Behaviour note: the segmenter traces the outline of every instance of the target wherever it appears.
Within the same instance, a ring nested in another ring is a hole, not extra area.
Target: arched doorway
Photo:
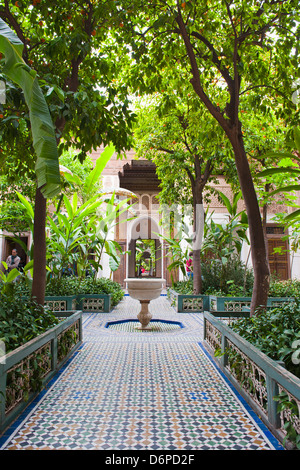
[[[127,254],[127,277],[143,277],[147,276],[152,277],[161,278],[163,270],[162,245],[159,234],[160,230],[157,222],[151,217],[146,215],[140,217],[132,222],[128,228],[127,243],[129,254]]]

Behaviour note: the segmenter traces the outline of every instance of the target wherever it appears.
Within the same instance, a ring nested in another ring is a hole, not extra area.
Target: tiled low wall
[[[61,319],[60,323],[43,334],[30,341],[4,356],[0,360],[0,433],[10,424],[14,421],[19,414],[24,410],[37,394],[63,365],[74,351],[79,347],[82,342],[82,311],[65,311],[55,313]]]
[[[182,313],[210,311],[239,312],[250,308],[251,301],[251,297],[221,297],[213,295],[202,295],[182,294],[176,293],[173,289],[168,289],[168,298],[176,312]],[[268,307],[275,307],[283,303],[294,300],[292,297],[269,297],[267,304]]]
[[[49,307],[53,311],[62,311],[73,310],[78,309],[84,312],[93,312],[106,313],[110,312],[111,308],[111,294],[82,294],[81,295],[65,296],[45,296],[45,305]]]
[[[277,362],[271,359],[233,331],[227,324],[209,313],[204,311],[204,344],[211,353],[223,372],[244,397],[274,434],[278,438],[283,442],[286,436],[286,426],[292,426],[296,434],[300,435],[300,379],[289,372]],[[279,412],[277,398],[279,394],[284,394],[288,406]]]
[[[201,312],[205,310],[210,310],[209,296],[205,295],[179,294],[171,289],[168,289],[167,295],[169,300],[174,308],[176,312],[183,313]]]

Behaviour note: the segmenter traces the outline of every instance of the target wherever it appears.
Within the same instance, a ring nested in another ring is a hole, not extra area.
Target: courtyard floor
[[[153,331],[143,332],[137,330],[136,316],[139,310],[139,302],[127,296],[112,312],[105,314],[83,313],[83,344],[47,387],[35,400],[18,420],[0,439],[0,450],[157,450],[180,451],[203,450],[279,450],[283,448],[217,368],[213,360],[202,346],[203,334],[203,314],[177,314],[164,296],[151,302],[150,306],[153,316]]]

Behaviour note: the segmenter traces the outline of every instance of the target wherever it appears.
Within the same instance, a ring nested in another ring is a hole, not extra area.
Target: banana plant
[[[109,200],[105,200],[96,195],[89,199],[82,205],[78,193],[74,193],[70,201],[67,196],[63,194],[63,206],[58,203],[54,214],[48,217],[50,236],[48,240],[48,254],[49,266],[53,275],[60,277],[71,268],[71,274],[77,273],[80,277],[84,277],[87,270],[92,266],[96,272],[102,268],[101,262],[102,254],[105,253],[109,256],[109,264],[112,271],[116,270],[120,263],[120,257],[118,253],[122,253],[122,249],[118,243],[108,237],[118,222],[118,217],[129,209],[127,205],[128,200],[116,201],[114,193]],[[65,213],[61,211],[61,207],[65,207]],[[94,259],[89,259],[92,255]]]
[[[97,160],[93,169],[87,177],[83,180],[77,175],[72,173],[67,169],[61,170],[61,172],[66,181],[70,184],[75,191],[80,193],[81,199],[85,202],[96,193],[99,189],[99,180],[104,169],[108,162],[111,158],[116,148],[111,144],[106,147]]]
[[[157,233],[156,234],[164,240],[167,252],[165,256],[167,260],[171,258],[171,263],[167,263],[167,268],[170,272],[171,276],[172,285],[174,285],[173,271],[179,268],[184,278],[187,278],[186,263],[189,258],[189,254],[192,250],[193,238],[189,233],[189,229],[184,223],[181,228],[182,228],[182,233],[180,237],[176,238],[169,237],[165,235]],[[183,248],[183,241],[185,246]]]
[[[222,261],[222,264],[226,264],[235,250],[239,253],[241,252],[243,242],[250,244],[248,237],[247,238],[248,220],[247,215],[244,210],[238,212],[238,202],[241,198],[242,194],[241,191],[233,195],[232,204],[225,194],[220,191],[216,190],[220,198],[228,211],[229,217],[228,221],[225,223],[219,224],[213,221],[211,216],[206,222],[205,227],[205,232],[203,246],[203,252],[208,251],[212,252],[218,258]]]
[[[28,107],[33,141],[33,146],[37,156],[35,169],[37,180],[37,185],[45,198],[53,197],[61,191],[58,154],[54,128],[48,106],[39,85],[36,72],[29,67],[23,60],[22,55],[24,46],[22,42],[3,20],[0,17],[0,51],[4,56],[5,62],[2,70],[5,76],[14,82],[23,90],[26,103]]]
[[[51,270],[56,274],[61,276],[64,270],[68,270],[72,266],[79,260],[85,246],[88,242],[86,235],[82,229],[88,219],[94,221],[96,209],[101,205],[102,201],[95,197],[78,206],[78,194],[74,193],[70,201],[67,196],[63,194],[63,202],[66,213],[61,212],[58,205],[56,211],[52,216],[48,216],[48,221],[50,232],[50,236],[48,240],[48,258],[50,261]]]
[[[14,268],[13,269],[6,274],[6,273],[1,270],[0,271],[0,277],[1,281],[5,284],[13,281],[16,277],[20,275],[20,273],[18,269]],[[8,270],[8,266],[6,262],[4,261],[1,262],[6,272]]]
[[[37,157],[35,167],[37,181],[35,214],[34,231],[40,235],[35,246],[36,254],[34,257],[34,274],[31,295],[42,306],[44,302],[46,278],[46,241],[45,236],[46,204],[44,200],[48,198],[53,197],[61,191],[61,186],[57,145],[54,127],[46,101],[39,85],[36,72],[29,67],[23,60],[22,55],[24,46],[22,42],[3,20],[0,17],[0,51],[4,56],[4,66],[2,70],[4,75],[19,86],[23,90],[25,101],[29,110],[29,116],[34,149]]]
[[[20,271],[19,273],[18,269],[14,268],[6,274],[7,269],[8,271],[8,266],[6,262],[2,260],[2,264],[5,270],[5,272],[3,272],[0,268],[0,293],[2,293],[8,295],[13,295],[13,282],[19,275],[20,277]]]
[[[120,254],[124,255],[126,253],[122,251],[122,247],[113,238],[113,236],[109,238],[112,233],[114,236],[114,230],[117,225],[121,223],[125,223],[135,218],[135,215],[124,218],[119,218],[123,214],[130,213],[132,205],[128,205],[129,198],[119,201],[114,191],[110,198],[106,199],[103,199],[104,205],[104,209],[98,222],[95,226],[93,241],[93,245],[95,249],[94,265],[95,269],[102,269],[101,260],[103,253],[106,253],[109,257],[109,264],[111,271],[116,271],[120,264]]]

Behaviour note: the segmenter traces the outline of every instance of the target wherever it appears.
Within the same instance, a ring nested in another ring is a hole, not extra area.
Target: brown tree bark
[[[243,142],[242,133],[239,125],[238,129],[234,128],[227,133],[232,145],[234,152],[237,171],[248,217],[249,228],[251,245],[252,261],[254,273],[254,282],[251,306],[251,315],[254,315],[256,309],[260,307],[266,307],[269,289],[270,275],[269,265],[262,220],[252,177]]]
[[[33,256],[33,272],[34,272],[31,296],[32,300],[35,300],[38,304],[42,306],[44,305],[46,282],[46,206],[47,201],[42,194],[39,188],[37,188],[35,198],[34,223],[34,232],[33,237],[34,241]]]
[[[196,93],[211,114],[217,121],[225,132],[231,143],[233,149],[238,176],[248,217],[254,278],[254,284],[251,305],[251,315],[253,315],[256,309],[262,306],[266,307],[269,288],[270,274],[268,258],[261,216],[257,198],[250,169],[245,151],[241,126],[238,115],[239,109],[239,93],[241,81],[238,71],[237,65],[240,59],[238,55],[238,43],[237,36],[235,36],[233,56],[233,61],[234,73],[232,77],[226,68],[221,67],[217,54],[212,44],[207,41],[200,33],[195,32],[191,33],[200,40],[204,42],[211,52],[211,59],[219,70],[225,80],[230,97],[230,101],[227,104],[224,114],[214,105],[202,87],[200,70],[199,70],[194,50],[179,8],[176,19],[179,29],[177,32],[182,36],[191,68],[192,77],[190,81]]]

